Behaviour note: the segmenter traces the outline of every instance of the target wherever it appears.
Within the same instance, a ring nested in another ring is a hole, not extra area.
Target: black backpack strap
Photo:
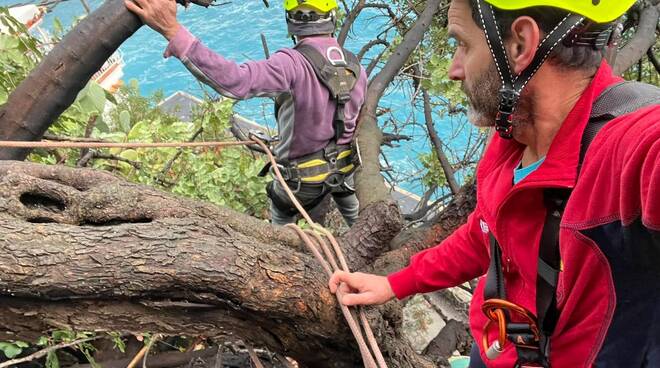
[[[299,43],[294,48],[306,58],[313,68],[317,77],[322,83],[329,90],[331,99],[335,101],[337,105],[333,119],[333,124],[335,132],[335,142],[342,137],[345,130],[345,106],[350,100],[350,95],[358,80],[361,67],[356,56],[347,50],[342,48],[337,48],[337,50],[342,52],[343,59],[335,60],[330,61],[310,44]]]
[[[502,269],[502,252],[499,243],[491,232],[489,235],[491,260],[486,277],[486,282],[484,292],[485,300],[493,298],[502,299],[506,299],[506,294]]]
[[[586,127],[582,136],[578,172],[579,173],[586,154],[587,149],[597,134],[607,123],[616,118],[630,113],[645,107],[660,103],[660,88],[649,84],[632,81],[624,81],[606,88],[601,94],[592,106],[592,110],[589,122]]]

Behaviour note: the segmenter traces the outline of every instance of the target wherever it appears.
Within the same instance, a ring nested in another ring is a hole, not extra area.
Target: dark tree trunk
[[[107,173],[92,170],[5,161],[0,164],[0,250],[4,255],[0,260],[2,338],[33,338],[54,327],[81,330],[112,330],[136,333],[146,331],[162,333],[228,337],[238,336],[253,343],[290,356],[309,367],[352,367],[360,363],[354,341],[340,315],[334,296],[326,288],[326,277],[314,259],[301,249],[300,241],[292,231],[268,225],[253,218],[207,204],[174,197],[149,187],[128,183]],[[400,304],[395,302],[382,307],[369,309],[372,326],[392,367],[425,366],[424,360],[416,355],[400,334]],[[355,228],[380,234],[378,221],[389,209],[373,205]],[[354,264],[368,264],[364,259],[376,258],[378,252],[354,253],[352,242],[366,239],[350,231],[342,241]]]
[[[49,127],[59,116],[62,112],[72,104],[80,90],[84,87],[91,77],[123,42],[142,26],[140,19],[127,10],[123,0],[107,0],[103,5],[83,20],[57,44],[21,84],[12,92],[7,101],[0,109],[0,140],[19,140],[28,141],[40,139]],[[24,160],[30,149],[2,148],[0,152],[0,159],[11,160]]]

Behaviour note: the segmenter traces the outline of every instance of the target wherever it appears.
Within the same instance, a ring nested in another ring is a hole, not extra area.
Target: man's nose
[[[460,81],[465,79],[465,75],[463,66],[462,61],[459,55],[454,55],[453,59],[448,71],[448,75],[449,79],[456,81]]]

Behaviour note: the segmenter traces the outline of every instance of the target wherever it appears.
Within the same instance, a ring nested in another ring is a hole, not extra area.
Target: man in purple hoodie
[[[289,33],[295,38],[297,46],[280,50],[267,59],[239,64],[226,59],[207,48],[176,20],[176,2],[172,0],[125,0],[127,8],[139,16],[143,22],[164,36],[169,42],[164,57],[176,56],[194,76],[224,96],[235,99],[245,99],[253,97],[276,97],[276,115],[279,132],[279,142],[274,149],[278,165],[299,200],[308,211],[321,202],[330,193],[350,227],[358,217],[358,202],[353,189],[353,155],[350,145],[355,131],[357,118],[364,100],[367,81],[366,74],[354,55],[342,48],[334,37],[337,5],[336,0],[285,0],[284,5]],[[272,223],[280,225],[296,221],[297,212],[278,182],[273,180],[267,189],[271,204]]]

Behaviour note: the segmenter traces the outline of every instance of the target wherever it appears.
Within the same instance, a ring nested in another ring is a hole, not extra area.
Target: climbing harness
[[[483,329],[482,347],[488,359],[493,360],[499,356],[509,341],[515,345],[518,357],[514,367],[516,368],[532,364],[546,368],[550,368],[551,337],[559,317],[556,298],[556,292],[559,273],[561,269],[561,260],[559,252],[559,231],[564,209],[571,193],[570,189],[550,188],[544,191],[544,202],[546,209],[546,217],[540,241],[537,271],[536,300],[537,316],[525,308],[506,300],[505,280],[503,272],[501,247],[492,233],[489,234],[491,259],[486,279],[482,309],[488,320]],[[603,91],[593,105],[591,115],[582,135],[578,168],[578,176],[588,148],[599,131],[611,120],[648,106],[660,104],[660,88],[647,84],[627,81],[609,87]],[[493,324],[498,328],[497,340],[490,342],[487,335]]]
[[[284,178],[287,182],[291,182],[309,184],[324,184],[330,187],[336,187],[341,185],[344,181],[344,176],[353,172],[355,168],[353,151],[349,145],[336,145],[332,142],[322,150],[289,162],[287,165],[277,164]],[[273,166],[269,164],[269,171],[273,173]]]
[[[356,56],[343,48],[337,47],[328,48],[325,56],[312,46],[300,42],[293,48],[303,55],[313,68],[318,79],[328,90],[332,101],[336,101],[336,108],[333,117],[334,136],[324,149],[287,162],[278,162],[278,167],[282,173],[285,180],[299,186],[303,184],[319,185],[324,184],[330,187],[337,187],[343,185],[345,177],[354,171],[356,164],[352,148],[348,145],[339,145],[335,143],[341,139],[345,131],[345,106],[350,100],[350,95],[358,80],[361,68]],[[281,105],[288,96],[283,95],[275,100],[275,114],[278,118]],[[272,166],[269,162],[260,173],[261,177],[272,170]]]
[[[334,138],[335,142],[339,141],[342,137],[345,131],[345,106],[350,100],[350,94],[359,79],[361,68],[359,61],[356,56],[346,49],[338,47],[331,47],[327,49],[325,56],[312,46],[304,43],[299,43],[293,48],[297,51],[301,53],[313,68],[318,79],[329,91],[331,100],[336,101],[336,107],[333,119],[333,125],[335,134]]]

